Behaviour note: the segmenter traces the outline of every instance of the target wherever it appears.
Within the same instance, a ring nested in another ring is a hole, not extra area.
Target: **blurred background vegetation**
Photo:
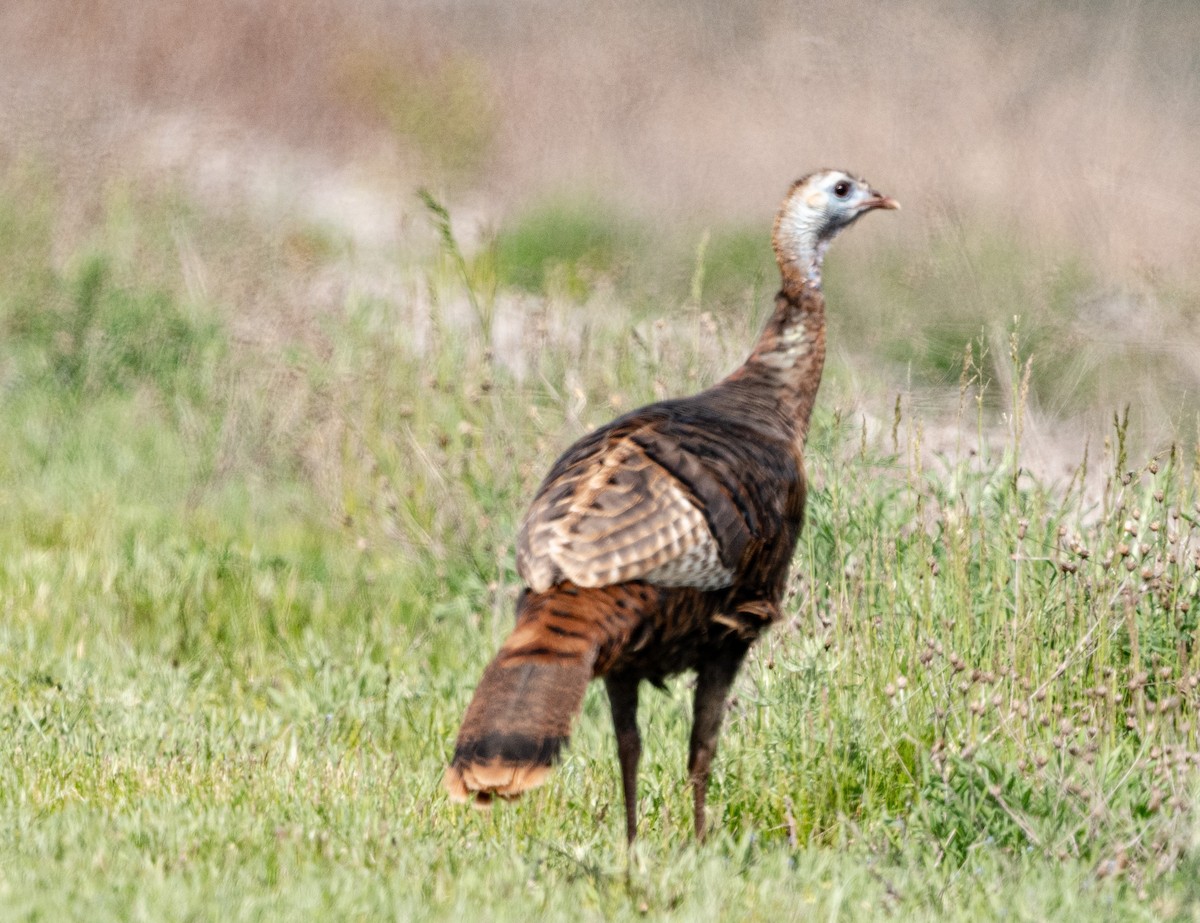
[[[43,203],[57,260],[68,259],[94,227],[100,203],[113,183],[153,190],[253,224],[253,234],[288,239],[288,258],[277,266],[208,264],[208,253],[192,252],[217,307],[286,340],[324,310],[339,310],[345,290],[389,286],[386,266],[423,260],[434,240],[413,190],[428,185],[447,206],[480,282],[524,306],[511,313],[521,327],[547,298],[579,303],[606,286],[645,316],[672,316],[685,302],[723,317],[754,319],[774,282],[767,238],[775,204],[792,177],[818,166],[843,164],[903,201],[904,214],[848,241],[834,256],[832,341],[839,357],[860,360],[843,402],[884,417],[898,388],[940,416],[942,388],[956,389],[966,342],[990,343],[1018,315],[1033,358],[1031,432],[1057,477],[1086,437],[1099,438],[1115,407],[1131,406],[1131,438],[1148,448],[1196,427],[1192,408],[1200,381],[1200,209],[1190,171],[1200,158],[1199,23],[1187,4],[905,0],[882,9],[874,5],[667,3],[562,4],[463,2],[410,5],[379,0],[299,0],[295,3],[163,2],[148,10],[117,0],[80,0],[60,23],[30,0],[14,0],[1,11],[0,153],[9,173],[32,164],[49,178]],[[521,331],[499,331],[502,360],[517,365]],[[1001,348],[983,357],[984,372],[1005,379]],[[237,298],[247,285],[261,291],[251,313]]]

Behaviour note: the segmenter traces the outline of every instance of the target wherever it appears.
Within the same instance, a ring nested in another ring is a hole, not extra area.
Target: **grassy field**
[[[950,386],[952,450],[933,452],[909,391],[880,424],[854,409],[867,372],[846,349],[872,329],[873,304],[897,305],[896,330],[953,272],[901,272],[902,253],[837,255],[828,271],[835,352],[809,447],[812,494],[784,622],[755,650],[738,681],[710,796],[713,837],[703,849],[692,844],[684,770],[689,681],[643,692],[642,839],[630,857],[622,841],[615,754],[604,698],[593,688],[566,760],[543,791],[489,815],[449,805],[439,779],[473,683],[512,621],[514,525],[546,467],[571,439],[626,407],[702,387],[741,359],[768,300],[755,255],[734,228],[679,247],[689,271],[651,291],[638,281],[636,231],[582,225],[565,252],[544,253],[539,213],[463,260],[432,222],[424,243],[380,269],[316,229],[266,236],[242,219],[203,211],[181,194],[112,183],[63,244],[67,203],[46,172],[14,165],[0,184],[0,880],[0,919],[177,920],[370,919],[1196,919],[1200,912],[1200,830],[1195,815],[1200,669],[1193,646],[1200,603],[1200,453],[1188,429],[1151,451],[1130,436],[1139,423],[1119,416],[1068,483],[1043,484],[1022,467],[1035,396],[1064,375],[1047,311],[1007,329],[966,327],[926,356],[915,339],[892,359]],[[970,240],[975,303],[1033,297],[1052,308],[1086,300],[1093,281],[1057,253],[1022,276],[1010,249]],[[354,281],[328,292],[332,269]]]
[[[1200,604],[1200,216],[1196,17],[1187,3],[1053,2],[775,4],[398,3],[391,0],[88,1],[65,21],[36,0],[0,4],[0,808],[0,920],[411,919],[1200,920],[1200,669],[1194,645]],[[641,841],[627,854],[607,704],[593,688],[565,761],[542,791],[487,815],[449,805],[439,781],[472,686],[512,623],[514,526],[548,465],[574,438],[632,406],[705,387],[740,362],[765,315],[776,278],[766,240],[773,204],[796,174],[823,165],[860,170],[905,208],[840,240],[826,267],[831,352],[809,447],[810,504],[783,623],[755,649],[738,680],[710,792],[710,843],[694,846],[684,774],[690,679],[642,693]]]

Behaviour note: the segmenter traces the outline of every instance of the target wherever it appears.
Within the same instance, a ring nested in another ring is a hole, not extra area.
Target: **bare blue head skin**
[[[821,284],[821,265],[828,244],[841,231],[867,212],[876,209],[898,209],[900,204],[895,200],[876,191],[866,181],[839,170],[822,170],[796,181],[791,188],[776,221],[773,241],[777,259],[784,277],[816,286]]]

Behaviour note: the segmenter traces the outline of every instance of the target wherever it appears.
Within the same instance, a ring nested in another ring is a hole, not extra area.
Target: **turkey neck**
[[[825,361],[825,302],[820,287],[819,272],[803,272],[793,265],[783,264],[783,286],[776,297],[774,310],[748,359],[722,383],[741,390],[749,386],[769,397],[775,412],[794,428],[791,435],[798,448],[803,448]]]

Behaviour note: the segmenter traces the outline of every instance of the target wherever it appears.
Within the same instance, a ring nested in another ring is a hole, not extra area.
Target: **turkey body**
[[[603,677],[612,710],[623,787],[627,838],[636,835],[636,779],[642,744],[636,718],[640,682],[660,685],[673,674],[694,669],[697,677],[688,762],[697,837],[704,838],[707,784],[729,688],[751,644],[777,619],[805,509],[804,441],[824,359],[824,304],[819,285],[819,262],[829,238],[865,210],[896,205],[857,180],[861,210],[830,226],[811,218],[815,196],[828,186],[832,196],[849,182],[846,173],[826,171],[795,183],[776,224],[775,243],[783,280],[774,315],[747,361],[717,385],[697,395],[656,403],[631,412],[577,441],[554,464],[531,503],[517,539],[517,569],[527,586],[518,600],[516,626],[482,676],[464,718],[445,782],[452,797],[487,804],[495,797],[512,798],[542,782],[564,746],[590,680]],[[810,241],[789,229],[790,208],[815,228]]]
[[[805,498],[803,464],[787,426],[774,407],[753,408],[735,382],[728,382],[697,396],[657,403],[628,414],[573,445],[552,468],[539,491],[523,529],[517,559],[522,565],[532,557],[530,536],[548,524],[557,525],[582,507],[585,522],[598,526],[584,532],[588,569],[553,577],[543,594],[560,595],[569,586],[598,606],[624,611],[616,602],[628,594],[633,617],[612,616],[592,668],[596,676],[629,671],[656,684],[675,673],[699,667],[732,643],[735,648],[751,643],[776,615],[802,521]],[[688,525],[679,521],[698,510],[700,539],[663,565],[654,565],[652,539],[677,535]],[[649,508],[644,498],[656,494],[656,480],[682,493],[681,514],[672,506]],[[588,489],[600,473],[607,488],[625,488],[620,493]],[[624,517],[628,499],[640,507]],[[571,578],[597,586],[578,586]],[[536,563],[521,568],[536,573]]]

